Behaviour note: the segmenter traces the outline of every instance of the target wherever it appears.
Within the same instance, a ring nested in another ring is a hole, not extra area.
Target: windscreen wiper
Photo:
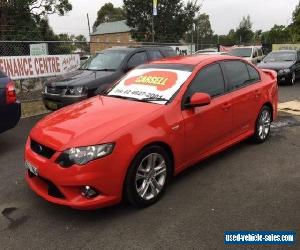
[[[87,68],[82,70],[96,71],[117,71],[114,69],[107,69],[109,68],[97,69]]]
[[[104,95],[108,97],[113,97],[122,99],[133,100],[139,100],[139,99],[131,97],[129,97],[118,95]]]
[[[167,101],[165,102],[170,101],[168,99],[159,97],[149,97],[141,99],[141,101]]]

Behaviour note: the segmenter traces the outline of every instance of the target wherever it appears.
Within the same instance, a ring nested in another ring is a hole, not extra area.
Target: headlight
[[[283,69],[278,71],[280,72],[278,73],[290,73],[292,71],[289,69]]]
[[[104,157],[112,153],[112,152],[114,148],[114,143],[109,143],[105,144],[92,146],[73,148],[72,148],[63,152],[57,159],[56,162],[62,166],[65,167],[69,167],[75,164],[78,165],[84,165],[93,160]]]
[[[86,94],[86,89],[84,87],[80,86],[81,87],[68,87],[67,92],[66,90],[66,95],[79,96]]]

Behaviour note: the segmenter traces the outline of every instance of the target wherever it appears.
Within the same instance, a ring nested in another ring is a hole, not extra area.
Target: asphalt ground
[[[34,194],[27,186],[24,180],[23,152],[26,138],[30,130],[41,117],[23,119],[15,129],[0,135],[0,249],[209,249],[300,249],[300,117],[286,113],[281,113],[279,119],[273,126],[271,136],[266,143],[259,145],[243,142],[226,151],[192,167],[174,179],[162,200],[153,206],[140,211],[128,205],[123,204],[95,211],[79,211],[48,203]],[[297,232],[297,244],[293,246],[226,246],[223,242],[223,232],[232,230],[292,230]],[[294,87],[280,86],[280,101],[285,102],[300,99],[300,81]]]

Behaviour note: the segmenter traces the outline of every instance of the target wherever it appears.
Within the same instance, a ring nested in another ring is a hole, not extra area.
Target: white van
[[[231,50],[228,54],[232,55],[233,56],[241,57],[245,59],[254,64],[260,63],[263,59],[264,57],[263,53],[262,48],[261,46],[246,46],[244,47],[237,47]]]

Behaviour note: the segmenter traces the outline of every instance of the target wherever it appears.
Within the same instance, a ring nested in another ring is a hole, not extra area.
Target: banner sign
[[[42,43],[38,44],[30,44],[30,54],[31,56],[35,56],[48,55],[48,44],[46,43]]]
[[[220,52],[229,52],[233,49],[237,47],[238,46],[226,46],[220,45],[220,50],[219,48]]]
[[[140,100],[146,98],[163,98],[163,101],[153,101],[153,102],[162,104],[167,102],[178,90],[181,87],[191,74],[191,72],[187,71],[176,70],[166,69],[158,69],[153,68],[149,69],[136,69],[131,71],[112,89],[108,95],[116,95],[126,97],[134,98]]]
[[[158,12],[157,11],[157,0],[153,0],[153,16],[157,16]]]
[[[300,50],[300,44],[273,44],[272,47],[272,51],[285,50]]]
[[[4,57],[0,57],[0,69],[6,73],[10,78],[14,80],[23,79],[54,76],[60,75],[77,70],[80,66],[80,56],[76,54],[72,55],[62,55],[40,56],[26,56]]]

